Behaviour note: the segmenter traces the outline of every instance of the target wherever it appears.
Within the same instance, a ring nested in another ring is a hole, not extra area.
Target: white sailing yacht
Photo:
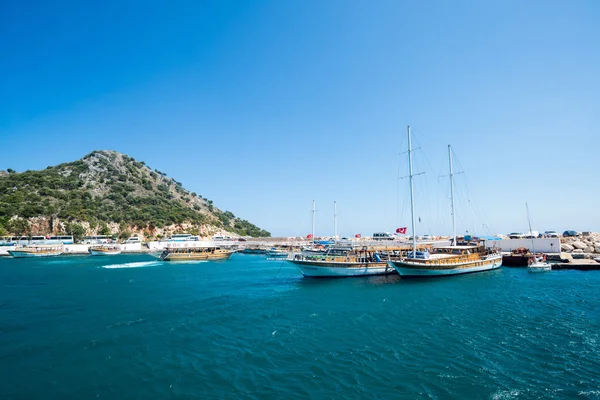
[[[449,156],[452,217],[453,225],[453,241],[451,246],[440,247],[434,248],[431,252],[425,251],[417,251],[415,225],[412,160],[412,152],[410,130],[410,125],[408,131],[408,149],[412,228],[412,250],[405,259],[388,261],[388,265],[392,266],[402,276],[410,277],[441,276],[484,271],[499,268],[502,263],[501,251],[495,248],[487,249],[478,243],[470,242],[464,245],[457,245],[454,198],[452,162],[452,156],[451,145],[448,146]]]
[[[537,257],[535,250],[535,246],[534,239],[533,235],[531,235],[532,245],[532,250],[533,262],[527,266],[529,272],[543,272],[551,270],[551,265],[542,259]],[[526,202],[526,207],[529,227],[529,231],[532,232],[530,219],[528,205]]]

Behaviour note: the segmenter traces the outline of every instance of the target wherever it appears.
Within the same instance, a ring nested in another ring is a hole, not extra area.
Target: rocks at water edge
[[[570,252],[574,250],[574,247],[572,245],[565,243],[561,243],[561,251],[566,252]]]

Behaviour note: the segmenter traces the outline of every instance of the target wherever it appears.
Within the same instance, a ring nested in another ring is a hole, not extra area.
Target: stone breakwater
[[[572,254],[574,256],[578,256],[586,258],[594,258],[600,256],[600,233],[586,232],[577,237],[561,237],[561,251]]]

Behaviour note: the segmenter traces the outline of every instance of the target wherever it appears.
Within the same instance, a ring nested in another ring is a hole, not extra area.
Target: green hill
[[[158,170],[153,170],[141,162],[115,151],[94,151],[80,160],[51,167],[44,170],[18,173],[10,169],[6,172],[0,170],[0,234],[16,234],[74,233],[79,236],[85,234],[120,234],[124,236],[133,232],[141,233],[151,237],[181,231],[208,236],[215,232],[224,231],[244,236],[267,237],[271,234],[227,211],[223,212],[214,206],[212,201],[183,188],[181,184]]]

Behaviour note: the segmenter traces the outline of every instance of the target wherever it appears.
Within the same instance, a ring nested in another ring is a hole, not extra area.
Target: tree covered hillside
[[[186,224],[190,233],[199,233],[208,226],[239,234],[260,237],[270,236],[270,233],[257,227],[249,222],[238,218],[229,211],[223,212],[214,206],[212,201],[183,188],[181,184],[160,171],[150,169],[144,162],[140,162],[126,155],[111,151],[94,151],[80,160],[51,167],[44,170],[19,173],[9,170],[0,174],[0,234],[23,234],[32,220],[42,218],[49,221],[49,230],[69,231],[65,225],[85,223],[87,230],[96,233],[111,231],[110,226],[119,225],[121,230],[134,229],[151,231]],[[62,229],[57,229],[52,223],[56,220],[63,221]]]

